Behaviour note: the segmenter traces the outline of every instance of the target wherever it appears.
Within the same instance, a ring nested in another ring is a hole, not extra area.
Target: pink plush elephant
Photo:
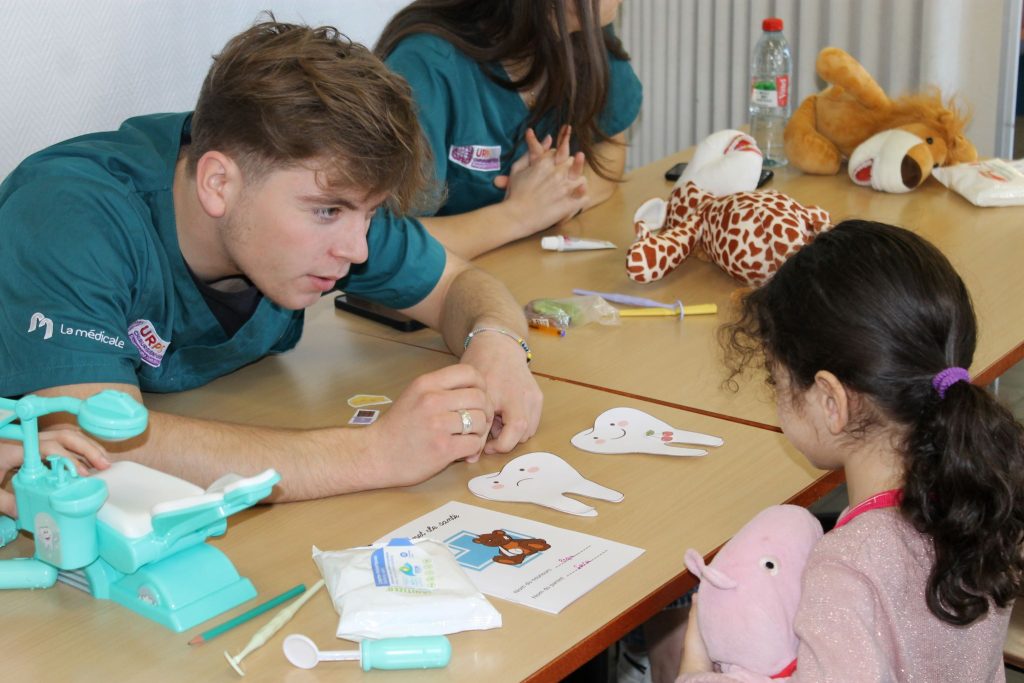
[[[795,661],[798,643],[793,626],[801,591],[802,574],[812,549],[823,534],[821,525],[811,513],[799,506],[779,505],[767,508],[752,519],[723,547],[708,565],[694,549],[686,550],[685,561],[688,570],[702,580],[698,589],[698,624],[710,657],[731,680],[768,682],[788,678]],[[687,683],[722,680],[721,674],[692,674],[685,677]]]

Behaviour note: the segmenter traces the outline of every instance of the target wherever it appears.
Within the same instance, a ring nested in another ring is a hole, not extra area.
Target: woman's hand
[[[500,176],[495,179],[495,185],[506,189],[505,204],[521,226],[519,238],[573,219],[588,203],[587,180],[584,175],[585,157],[581,152],[570,154],[571,126],[563,126],[559,133],[557,144],[553,148],[550,135],[542,141],[538,140],[532,128],[526,132],[527,152],[514,163],[508,176]]]

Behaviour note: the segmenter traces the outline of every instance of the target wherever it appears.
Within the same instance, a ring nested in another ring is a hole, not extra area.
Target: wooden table
[[[754,424],[777,426],[772,397],[757,378],[737,393],[722,388],[724,372],[715,332],[719,324],[731,319],[732,297],[739,285],[714,265],[691,258],[660,281],[641,285],[626,278],[624,251],[633,240],[632,217],[636,208],[649,197],[668,197],[672,184],[663,179],[663,172],[676,161],[689,157],[681,152],[632,172],[611,198],[556,232],[563,234],[609,240],[621,247],[617,250],[582,252],[542,252],[537,235],[495,250],[473,261],[506,284],[521,304],[536,298],[571,296],[573,288],[630,294],[660,300],[719,304],[719,316],[691,317],[682,321],[661,318],[624,320],[618,328],[592,324],[571,330],[564,340],[534,333],[530,340],[536,356],[532,369],[540,374]],[[786,193],[804,204],[816,204],[831,212],[834,222],[855,217],[893,223],[915,231],[933,242],[947,255],[963,277],[973,297],[979,320],[980,338],[972,369],[976,383],[988,384],[1024,356],[1024,317],[1020,301],[1024,298],[1024,270],[1018,263],[1024,248],[1024,207],[979,209],[932,179],[911,193],[899,195],[881,193],[854,185],[844,173],[836,176],[808,176],[783,167],[767,187]],[[338,316],[349,329],[440,350],[444,344],[435,332],[400,333],[344,313]]]
[[[735,393],[724,391],[714,330],[725,317],[735,283],[712,265],[692,260],[658,283],[641,286],[626,279],[622,253],[632,238],[631,215],[650,196],[667,197],[671,185],[660,178],[665,168],[686,155],[678,154],[632,173],[607,203],[587,213],[558,232],[615,241],[618,252],[542,253],[534,236],[479,258],[477,263],[507,283],[518,300],[569,295],[574,287],[720,305],[719,319],[631,320],[614,329],[594,325],[572,330],[566,340],[535,335],[532,341],[546,405],[540,431],[528,444],[505,456],[490,456],[475,464],[458,463],[419,486],[257,508],[232,518],[227,535],[214,541],[267,598],[301,581],[311,584],[317,577],[309,548],[339,549],[365,543],[453,499],[642,547],[645,554],[556,616],[494,599],[506,622],[501,630],[455,634],[453,662],[448,669],[417,673],[418,680],[557,680],[596,654],[693,584],[680,559],[687,547],[710,553],[764,506],[788,500],[808,504],[837,479],[814,470],[778,435],[770,396],[755,384]],[[198,390],[174,395],[146,397],[152,407],[188,415],[280,426],[309,427],[346,422],[353,412],[344,400],[355,393],[382,393],[395,398],[412,377],[453,362],[435,332],[401,333],[335,312],[327,299],[309,311],[306,336],[295,351],[261,361]],[[176,635],[114,604],[96,600],[62,585],[48,591],[0,593],[0,611],[7,619],[4,676],[13,680],[235,680],[219,652],[238,652],[257,626],[254,622],[197,649],[184,645],[196,631]],[[956,264],[973,294],[982,328],[973,370],[978,382],[989,382],[1024,355],[1024,318],[1012,302],[1024,295],[1024,274],[1015,262],[1023,239],[1024,209],[976,209],[932,181],[910,195],[885,195],[853,186],[845,177],[807,177],[783,168],[771,186],[831,211],[835,220],[856,216],[902,224],[933,240]],[[623,491],[626,500],[618,504],[599,502],[597,518],[579,518],[538,507],[482,501],[467,492],[468,478],[497,470],[512,457],[539,449],[558,453],[590,478]],[[605,409],[619,405],[641,408],[676,426],[722,436],[726,444],[704,459],[641,455],[600,456],[578,452],[568,439]],[[244,661],[254,680],[355,680],[364,676],[352,664],[326,664],[309,672],[290,668],[278,651],[284,633],[305,632],[325,648],[346,647],[332,637],[338,619],[325,595],[316,597],[278,637]],[[0,552],[3,558],[30,553],[30,543],[24,537]],[[373,681],[404,680],[409,674],[373,672]]]
[[[263,600],[301,581],[310,586],[319,576],[310,556],[311,545],[336,550],[366,543],[452,499],[645,548],[645,554],[556,616],[493,598],[505,621],[502,629],[453,635],[454,658],[448,669],[416,673],[417,681],[478,681],[559,680],[693,585],[681,562],[688,546],[706,554],[721,544],[761,508],[803,494],[808,500],[820,475],[777,433],[541,377],[546,403],[540,431],[530,442],[508,455],[488,456],[476,464],[458,463],[416,487],[360,493],[315,501],[259,507],[231,518],[226,536],[213,541],[256,586]],[[62,584],[47,591],[0,592],[0,611],[6,619],[4,678],[11,680],[237,680],[222,657],[222,650],[237,653],[264,619],[236,629],[201,647],[185,645],[194,634],[247,608],[249,604],[188,632],[177,635],[113,603],[101,601]],[[295,351],[266,359],[194,391],[146,398],[152,408],[234,421],[300,427],[344,423],[353,412],[344,401],[355,393],[382,393],[394,397],[414,375],[449,364],[451,356],[348,332],[338,326],[328,300],[312,309],[304,339]],[[536,450],[555,451],[588,477],[625,493],[621,504],[596,501],[598,517],[578,517],[531,505],[483,501],[465,488],[469,478],[497,470],[512,457]],[[640,408],[678,427],[722,436],[726,444],[702,459],[644,455],[593,455],[571,447],[569,437],[592,424],[599,412],[620,405]],[[326,663],[311,672],[291,668],[279,650],[284,635],[294,632],[309,634],[323,649],[344,649],[352,644],[333,638],[338,618],[326,594],[316,596],[279,635],[243,662],[249,679],[274,681],[339,680],[408,681],[407,672],[363,674],[355,664]],[[23,536],[0,556],[29,555],[32,544]]]

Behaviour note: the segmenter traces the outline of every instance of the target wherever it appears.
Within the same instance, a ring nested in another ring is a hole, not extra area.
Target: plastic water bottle
[[[784,150],[784,130],[791,111],[790,94],[792,63],[788,42],[782,32],[783,24],[782,18],[765,18],[762,23],[763,34],[755,46],[751,71],[751,93],[749,111],[751,133],[763,154],[764,166],[768,167],[785,165],[787,161]]]

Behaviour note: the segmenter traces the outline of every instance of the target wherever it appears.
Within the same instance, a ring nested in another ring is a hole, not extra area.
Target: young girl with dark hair
[[[745,298],[741,320],[723,329],[732,376],[762,360],[776,390],[780,422],[789,440],[818,468],[845,470],[850,506],[814,550],[803,577],[803,591],[795,625],[800,644],[793,680],[924,681],[1004,681],[1002,651],[1011,605],[1021,589],[1024,572],[1024,429],[983,387],[972,384],[967,371],[975,349],[976,321],[967,289],[945,257],[927,241],[903,229],[866,221],[847,221],[826,232],[787,261],[767,284]],[[711,669],[695,620],[699,604],[692,610],[683,659],[683,681],[715,680],[724,674],[692,674]]]
[[[418,105],[420,121],[434,153],[437,176],[448,191],[435,215],[422,222],[451,251],[468,258],[572,218],[577,212],[608,199],[625,167],[625,130],[638,115],[642,88],[611,25],[621,0],[417,0],[396,14],[383,31],[375,50],[391,69],[408,79]]]

